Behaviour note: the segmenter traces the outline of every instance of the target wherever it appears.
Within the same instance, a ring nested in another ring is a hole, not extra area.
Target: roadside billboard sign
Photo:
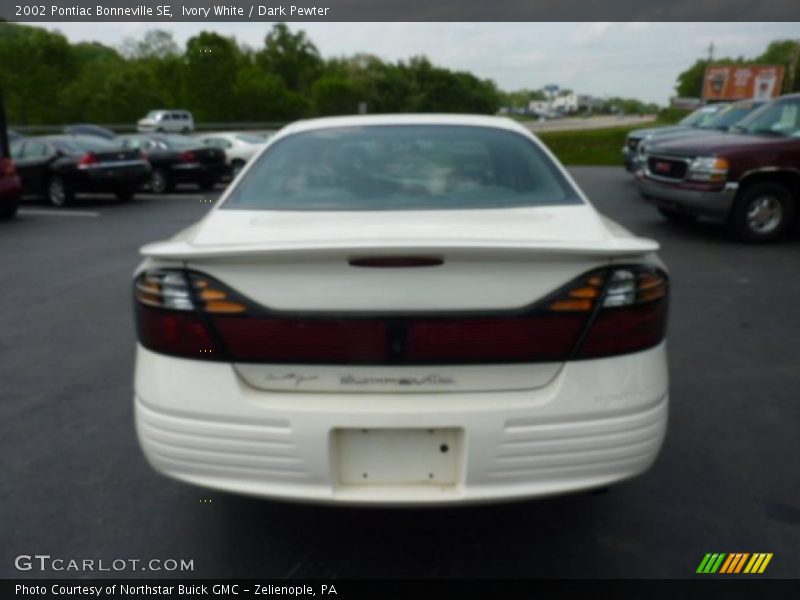
[[[703,87],[703,99],[707,101],[730,101],[748,99],[768,100],[780,96],[784,74],[784,67],[780,65],[709,65],[705,72]]]

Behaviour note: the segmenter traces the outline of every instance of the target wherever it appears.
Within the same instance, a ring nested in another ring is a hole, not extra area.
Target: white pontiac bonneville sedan
[[[202,220],[169,240],[145,246],[134,286],[138,342],[135,379],[135,417],[140,443],[153,468],[169,476],[205,487],[258,496],[325,502],[405,504],[452,503],[531,497],[601,487],[642,473],[653,463],[663,442],[667,420],[668,386],[665,338],[669,282],[654,242],[637,237],[598,214],[552,154],[525,127],[503,118],[443,115],[400,115],[317,119],[295,123],[274,136]]]

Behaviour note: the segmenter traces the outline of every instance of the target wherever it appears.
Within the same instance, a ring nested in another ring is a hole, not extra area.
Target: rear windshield
[[[290,135],[270,147],[249,170],[227,199],[223,208],[305,211],[479,209],[569,204],[581,204],[581,200],[550,159],[530,140],[519,134],[494,128],[458,126],[398,125],[327,129]]]

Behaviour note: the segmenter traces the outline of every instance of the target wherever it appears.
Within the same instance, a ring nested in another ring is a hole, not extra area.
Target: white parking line
[[[47,216],[70,217],[85,217],[90,218],[99,217],[100,213],[96,211],[68,210],[51,209],[19,209],[18,214],[22,215],[37,216]]]

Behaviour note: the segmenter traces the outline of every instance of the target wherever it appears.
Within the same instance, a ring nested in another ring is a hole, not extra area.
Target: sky
[[[288,23],[292,30],[304,29],[325,58],[368,52],[388,61],[403,60],[415,55],[425,54],[437,65],[457,70],[467,70],[480,77],[494,80],[500,88],[509,91],[524,88],[536,89],[549,84],[600,97],[621,96],[666,105],[674,92],[675,78],[698,58],[707,56],[709,45],[714,43],[714,56],[757,56],[772,39],[800,39],[800,23],[653,23],[647,22],[529,23],[318,23]],[[139,38],[148,30],[156,28],[171,31],[180,45],[202,30],[212,30],[254,47],[260,47],[271,23],[113,23],[43,23],[46,28],[60,30],[72,41],[97,41],[116,47],[126,37]]]

